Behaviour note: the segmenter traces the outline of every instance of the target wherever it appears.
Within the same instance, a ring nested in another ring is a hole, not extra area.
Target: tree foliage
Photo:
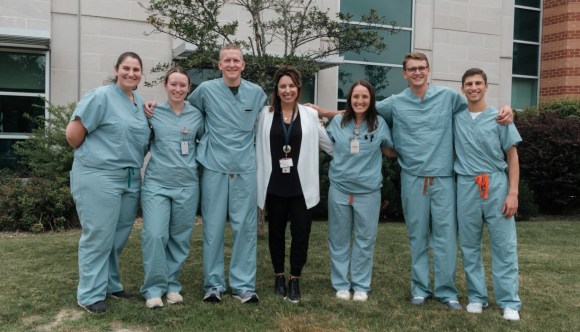
[[[44,114],[32,119],[35,128],[29,138],[23,141],[17,142],[14,146],[16,154],[20,156],[23,169],[29,175],[46,178],[61,177],[68,177],[68,173],[72,167],[73,157],[73,151],[68,144],[65,137],[65,129],[70,119],[71,114],[75,107],[74,103],[63,106],[57,106],[49,104],[48,110],[49,116],[45,118]]]
[[[180,61],[180,65],[190,68],[197,67],[216,68],[217,53],[222,45],[228,43],[238,44],[245,49],[247,65],[244,76],[265,88],[271,81],[271,74],[279,65],[292,64],[300,70],[305,78],[313,77],[319,69],[317,60],[349,51],[359,53],[364,51],[379,53],[385,50],[386,46],[379,32],[386,29],[391,33],[396,33],[395,22],[388,22],[374,10],[361,17],[359,22],[353,22],[353,15],[338,12],[333,18],[328,9],[321,9],[314,0],[151,0],[147,5],[142,5],[148,16],[147,20],[153,27],[155,32],[160,32],[192,44],[196,49],[187,59]],[[222,14],[227,9],[239,9],[246,12],[250,20],[246,22],[222,20]],[[248,25],[250,34],[246,36],[238,35],[238,27],[244,23]],[[161,64],[154,69],[162,73],[171,64]]]

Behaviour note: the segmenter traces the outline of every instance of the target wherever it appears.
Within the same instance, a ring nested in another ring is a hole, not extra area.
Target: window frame
[[[363,65],[367,66],[370,65],[375,66],[390,67],[394,69],[403,67],[402,62],[402,58],[400,63],[387,63],[389,62],[381,63],[364,61],[356,60],[350,60],[344,59],[342,64],[348,64]],[[401,30],[410,32],[410,49],[406,52],[411,52],[413,48],[414,42],[414,34],[415,18],[416,0],[411,1],[411,27],[403,27],[397,26],[397,28]],[[387,25],[380,25],[379,28],[392,29],[396,27],[388,23]],[[347,100],[344,98],[337,98],[336,102],[337,106],[340,103],[346,103]],[[347,24],[368,25],[357,21],[353,21]],[[338,6],[337,12],[341,12],[341,2],[346,0],[340,0]],[[338,83],[338,76],[337,80]]]
[[[518,9],[522,9],[534,11],[538,11],[540,13],[538,25],[539,24],[538,34],[539,32],[538,42],[533,42],[522,40],[513,39],[513,44],[521,44],[534,45],[538,47],[538,52],[537,75],[522,75],[513,73],[513,58],[512,61],[512,83],[514,78],[533,79],[537,80],[536,103],[538,103],[540,99],[540,86],[541,84],[540,79],[541,71],[542,45],[541,40],[542,42],[543,18],[543,1],[540,1],[540,8],[518,5],[514,5],[514,8]],[[513,92],[511,98],[509,99],[513,99]],[[515,16],[515,10],[514,13]]]
[[[18,92],[12,92],[0,91],[0,96],[29,97],[43,98],[45,100],[44,117],[49,118],[48,107],[48,97],[50,94],[50,53],[48,50],[29,48],[13,48],[0,46],[0,52],[24,53],[44,55],[45,59],[45,85],[44,93]],[[0,132],[0,139],[28,139],[31,134],[25,133],[10,133]]]

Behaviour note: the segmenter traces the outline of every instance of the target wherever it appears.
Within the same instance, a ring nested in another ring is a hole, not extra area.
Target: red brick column
[[[542,100],[566,97],[580,97],[580,0],[544,0],[543,10],[540,85],[540,96]]]

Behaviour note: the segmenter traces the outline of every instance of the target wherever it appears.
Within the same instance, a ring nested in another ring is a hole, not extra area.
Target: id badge
[[[181,153],[182,155],[186,155],[189,154],[189,145],[187,141],[182,141],[181,144]]]
[[[352,139],[351,141],[350,148],[350,152],[353,153],[359,153],[360,149],[360,141],[359,141],[356,139]]]
[[[283,158],[278,162],[280,162],[280,166],[282,171],[282,173],[290,173],[290,170],[293,165],[293,163],[292,158]]]

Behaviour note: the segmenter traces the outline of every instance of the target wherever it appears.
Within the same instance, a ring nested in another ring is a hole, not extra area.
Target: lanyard
[[[296,109],[295,107],[292,112],[289,128],[286,128],[286,125],[283,118],[283,113],[281,109],[280,112],[280,119],[284,133],[284,139],[285,143],[283,147],[283,151],[287,157],[288,154],[291,150],[289,143],[290,141],[290,135],[293,125],[294,121],[294,117]]]

